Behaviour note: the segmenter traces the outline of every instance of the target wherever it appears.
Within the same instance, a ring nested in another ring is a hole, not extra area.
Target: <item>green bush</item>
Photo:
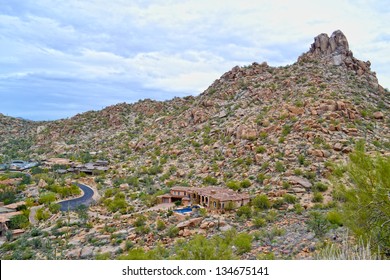
[[[268,252],[270,253],[259,253],[256,257],[257,260],[275,260],[275,256],[273,252]]]
[[[39,208],[36,212],[35,218],[39,221],[44,221],[48,219],[49,219],[50,215],[50,212],[42,208]]]
[[[203,184],[208,185],[216,185],[218,184],[218,180],[216,178],[209,176],[205,177],[203,180]]]
[[[293,128],[289,125],[284,125],[282,129],[282,136],[286,136],[291,132],[291,128]]]
[[[252,213],[251,207],[247,205],[246,205],[239,207],[237,210],[237,216],[241,217],[244,216],[248,218],[250,218]]]
[[[200,235],[196,235],[189,240],[188,242],[184,240],[179,240],[175,245],[174,251],[177,254],[173,256],[173,259],[182,260],[221,260],[232,259],[234,258],[232,250],[232,238],[227,235],[231,235],[229,232],[225,232],[223,236],[214,236],[208,240],[206,237]]]
[[[278,209],[282,207],[285,203],[285,200],[283,199],[275,199],[277,200],[273,200],[272,205],[272,206],[274,209]]]
[[[252,183],[251,182],[250,180],[246,179],[240,182],[240,188],[246,188],[250,187]]]
[[[316,203],[320,203],[323,202],[323,198],[324,199],[322,194],[318,192],[315,192],[313,195],[312,202]]]
[[[320,192],[325,192],[328,188],[328,186],[320,182],[318,182],[314,184],[313,191]]]
[[[165,222],[161,220],[157,220],[156,225],[156,229],[160,231],[165,229],[166,227],[165,223],[163,223]]]
[[[260,209],[269,209],[271,206],[271,202],[269,200],[267,195],[263,194],[259,195],[258,195],[252,200],[252,204],[255,208]]]
[[[253,238],[250,234],[244,233],[240,233],[235,237],[233,242],[236,247],[237,251],[238,254],[240,255],[244,253],[249,252],[251,249],[251,243]]]
[[[276,171],[280,172],[284,172],[285,171],[285,167],[282,162],[278,161],[275,163],[275,167]]]
[[[340,213],[336,211],[331,211],[327,213],[327,220],[332,224],[340,226],[343,226],[342,217],[341,213]]]
[[[260,217],[255,217],[257,218],[254,218],[252,222],[253,222],[253,224],[256,228],[260,228],[266,226],[266,221],[265,219]]]
[[[263,146],[260,146],[256,148],[256,153],[264,153],[266,150],[267,149]]]
[[[228,181],[226,184],[227,187],[231,189],[236,191],[241,189],[240,184],[240,182],[236,181]]]
[[[139,215],[135,221],[134,220],[133,226],[137,227],[144,226],[147,220],[147,218],[143,215]]]
[[[315,233],[315,235],[320,237],[324,235],[328,231],[330,226],[329,222],[325,216],[321,213],[316,211],[313,211],[309,213],[309,218],[307,221],[307,225],[309,229]]]
[[[294,210],[296,214],[301,215],[303,213],[304,209],[302,205],[298,203],[295,203],[294,206]]]
[[[305,163],[305,156],[301,154],[299,154],[298,157],[298,161],[300,165],[304,165]]]
[[[172,226],[168,229],[167,234],[170,238],[176,237],[177,236],[179,232],[179,228],[176,227],[176,226]]]
[[[289,194],[285,194],[284,196],[283,194],[283,199],[286,203],[291,204],[293,204],[297,202],[297,197],[293,195]]]
[[[259,184],[263,184],[264,180],[266,179],[266,175],[263,173],[259,173],[256,178],[256,180]]]
[[[28,227],[29,225],[29,221],[28,217],[25,216],[27,215],[17,215],[10,218],[10,229],[23,229]]]
[[[41,194],[38,200],[39,203],[42,204],[49,205],[49,204],[54,202],[56,200],[56,196],[55,193],[50,192],[46,192],[42,194]]]

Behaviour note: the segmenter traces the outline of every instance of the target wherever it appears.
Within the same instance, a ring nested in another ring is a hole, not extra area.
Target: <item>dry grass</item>
[[[355,245],[353,242],[348,236],[348,233],[346,233],[343,238],[341,245],[332,243],[333,244],[329,244],[318,253],[316,254],[315,258],[325,260],[379,260],[380,258],[379,249],[378,252],[374,252],[371,247],[370,242],[365,243],[361,238]]]

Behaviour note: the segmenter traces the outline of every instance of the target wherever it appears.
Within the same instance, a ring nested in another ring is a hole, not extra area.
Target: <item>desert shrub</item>
[[[330,223],[336,225],[341,226],[343,225],[342,218],[342,214],[336,211],[331,211],[327,213],[327,219]]]
[[[237,216],[241,217],[244,216],[247,218],[250,218],[252,213],[251,207],[247,205],[246,205],[239,207],[237,210]]]
[[[17,215],[10,218],[10,228],[13,229],[20,229],[27,228],[29,225],[29,220],[27,216],[25,215]]]
[[[256,257],[257,260],[275,260],[275,256],[273,252],[268,252],[270,253],[259,253]]]
[[[271,202],[269,200],[267,195],[263,194],[259,195],[258,195],[252,200],[252,204],[255,208],[260,209],[269,209],[271,206]]]
[[[289,204],[293,204],[297,202],[297,197],[293,195],[289,194],[287,194],[283,195],[283,197],[284,202],[285,202]]]
[[[265,219],[269,222],[274,222],[278,217],[278,212],[276,210],[272,209],[270,210],[269,210],[265,217]]]
[[[41,194],[38,200],[39,203],[42,204],[48,205],[49,204],[55,201],[56,199],[56,195],[52,192],[46,192],[42,194]]]
[[[328,188],[328,186],[323,183],[319,182],[318,182],[314,184],[313,190],[317,192],[325,192]]]
[[[267,149],[263,146],[258,146],[256,149],[256,153],[264,153],[266,150]]]
[[[176,227],[176,226],[172,226],[168,229],[167,234],[170,238],[176,237],[177,236],[179,232],[179,228]]]
[[[260,228],[265,226],[267,224],[265,219],[261,217],[257,217],[255,218],[254,218],[252,222],[253,222],[253,224],[256,228]]]
[[[200,235],[196,235],[188,241],[180,240],[175,244],[175,251],[176,255],[172,258],[180,260],[218,260],[233,259],[232,242],[231,238],[225,238],[225,236],[215,236],[209,239]]]
[[[275,167],[276,171],[280,172],[284,172],[285,171],[285,167],[282,162],[278,161],[275,163]]]
[[[165,222],[161,220],[157,220],[156,225],[156,229],[160,231],[165,229],[166,227],[165,223],[163,223]]]
[[[203,184],[208,185],[216,185],[218,184],[218,180],[215,178],[210,176],[206,176],[203,180]]]
[[[322,194],[318,192],[314,192],[312,200],[312,202],[316,203],[320,203],[323,202],[323,198],[324,199]]]
[[[301,215],[303,213],[304,209],[302,205],[298,203],[295,203],[294,206],[294,210],[296,214]]]
[[[246,188],[250,187],[252,183],[251,182],[249,179],[246,179],[240,182],[240,188]]]
[[[240,189],[241,189],[240,184],[240,182],[236,181],[228,181],[226,184],[227,187],[231,189],[236,191]]]
[[[281,208],[285,203],[285,200],[281,198],[277,199],[272,201],[272,208],[277,209]]]
[[[263,184],[264,180],[266,179],[266,175],[263,173],[259,173],[256,178],[256,180],[259,184]]]
[[[233,243],[236,247],[237,253],[240,255],[244,253],[249,252],[251,249],[251,243],[253,238],[250,234],[246,233],[239,233],[234,239]]]
[[[314,232],[316,236],[320,237],[324,235],[329,230],[329,226],[330,226],[329,222],[323,214],[317,211],[311,211],[309,214],[309,218],[306,223],[309,229],[310,230]]]
[[[298,158],[298,161],[300,165],[304,165],[305,163],[305,156],[303,154],[299,154],[297,160]]]
[[[133,226],[137,227],[144,226],[147,220],[147,218],[143,215],[139,215],[135,221],[134,220]]]
[[[47,220],[50,216],[50,212],[42,208],[39,208],[36,212],[35,218],[39,221],[43,221]]]
[[[380,259],[380,252],[371,249],[371,244],[368,242],[364,242],[360,237],[356,244],[352,243],[352,239],[348,238],[348,233],[343,236],[342,244],[329,243],[315,254],[315,259],[330,260],[375,260]]]

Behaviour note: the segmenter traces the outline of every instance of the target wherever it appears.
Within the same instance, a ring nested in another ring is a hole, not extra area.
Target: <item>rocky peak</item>
[[[332,33],[331,37],[324,33],[321,34],[314,38],[314,43],[312,44],[309,52],[318,56],[341,55],[347,56],[352,54],[349,49],[348,41],[342,31],[338,30]]]
[[[371,71],[370,67],[371,65],[370,61],[365,62],[357,59],[354,57],[352,52],[349,48],[349,44],[347,39],[343,32],[339,30],[333,32],[330,37],[325,33],[320,34],[314,38],[314,42],[311,46],[310,50],[299,57],[297,62],[301,63],[312,60],[320,60],[325,63],[337,66],[341,66],[353,71],[359,76],[364,76],[374,88],[378,88],[383,92],[383,88],[379,86],[376,73]]]

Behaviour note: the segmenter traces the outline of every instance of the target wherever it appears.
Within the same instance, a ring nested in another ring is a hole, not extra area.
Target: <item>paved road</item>
[[[93,201],[92,196],[94,195],[94,191],[89,187],[85,185],[78,183],[76,184],[83,190],[84,194],[83,196],[78,198],[65,201],[58,203],[61,207],[61,211],[75,210],[78,206],[82,205],[86,205],[86,206],[90,205]]]

